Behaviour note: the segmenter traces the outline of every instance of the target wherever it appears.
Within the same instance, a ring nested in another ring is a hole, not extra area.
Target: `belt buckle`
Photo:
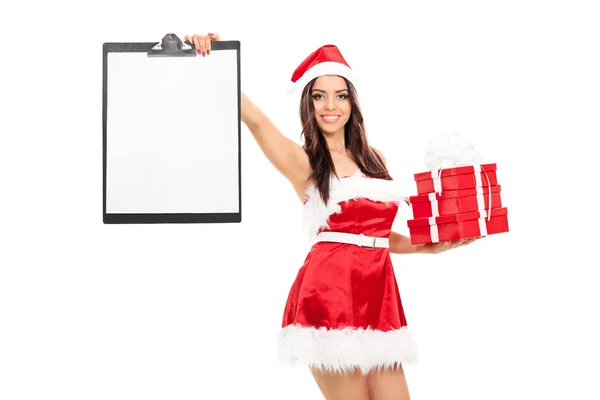
[[[374,236],[370,236],[371,239],[372,237],[372,243],[371,247],[365,246],[364,247],[361,243],[360,246],[365,248],[368,250],[374,250],[376,242],[376,237]],[[365,235],[361,233],[359,236],[360,236],[360,240],[362,244],[362,239],[366,237]]]

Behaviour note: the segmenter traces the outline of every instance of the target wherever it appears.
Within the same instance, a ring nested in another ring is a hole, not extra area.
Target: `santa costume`
[[[284,310],[278,348],[279,358],[284,365],[301,364],[324,371],[343,372],[358,370],[365,374],[371,371],[409,362],[417,362],[417,349],[408,329],[389,251],[389,235],[400,204],[408,198],[395,181],[373,178],[358,171],[350,176],[330,178],[330,198],[327,205],[322,201],[317,186],[309,186],[303,210],[307,232],[314,242],[291,287]],[[355,83],[356,77],[336,46],[326,45],[316,50],[303,61],[293,74],[288,93],[302,88],[314,78],[324,75],[340,75]]]

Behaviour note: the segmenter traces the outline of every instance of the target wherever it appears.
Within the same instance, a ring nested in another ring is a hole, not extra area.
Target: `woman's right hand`
[[[186,35],[184,40],[194,45],[195,49],[199,55],[205,56],[210,54],[211,46],[211,42],[220,40],[220,35],[217,33],[209,33],[205,35],[200,35],[196,34],[192,35]]]

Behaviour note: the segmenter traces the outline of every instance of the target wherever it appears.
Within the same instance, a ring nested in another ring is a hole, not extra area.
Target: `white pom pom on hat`
[[[320,47],[309,55],[296,69],[293,74],[290,81],[286,85],[286,94],[292,94],[297,91],[301,91],[311,80],[317,77],[327,75],[336,75],[341,76],[347,79],[355,85],[357,80],[356,74],[352,70],[347,62],[342,55],[338,47],[332,44],[328,44]]]

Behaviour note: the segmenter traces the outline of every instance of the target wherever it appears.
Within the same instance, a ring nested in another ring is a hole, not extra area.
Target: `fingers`
[[[462,239],[460,242],[461,247],[463,245],[469,244],[481,238],[479,237],[471,237],[473,238]]]
[[[205,56],[210,54],[212,40],[218,40],[219,36],[218,34],[214,34],[202,35],[195,34],[191,36],[189,35],[185,35],[185,40],[191,43],[194,47],[198,54]]]
[[[199,46],[199,53],[203,56],[205,56],[208,50],[206,44],[206,36],[204,35],[197,35],[197,39]]]
[[[211,42],[212,40],[210,36],[206,35],[204,38],[205,43],[206,55],[210,54],[211,46]]]
[[[456,245],[455,247],[457,247],[465,245],[469,243],[470,241],[470,239],[463,239],[461,240],[460,240],[456,242],[455,241]]]
[[[475,237],[471,238],[463,239],[452,241],[448,241],[433,243],[428,243],[426,246],[427,252],[434,254],[440,253],[455,248],[468,244],[480,239],[480,237]]]
[[[192,42],[198,54],[202,54],[202,50],[200,36],[195,34],[192,38]]]
[[[427,252],[435,254],[439,253],[468,244],[480,239],[480,237],[473,237],[471,238],[463,239],[451,241],[446,241],[434,243],[427,243]]]

